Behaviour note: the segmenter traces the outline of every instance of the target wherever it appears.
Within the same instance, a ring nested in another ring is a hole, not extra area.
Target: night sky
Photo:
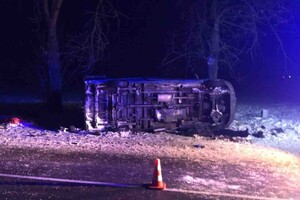
[[[155,0],[128,0],[124,1],[120,1],[116,4],[116,8],[127,17],[121,17],[118,29],[112,25],[113,32],[110,35],[110,45],[107,51],[107,56],[105,60],[97,64],[97,68],[91,73],[94,75],[105,75],[113,77],[145,77],[150,76],[188,78],[195,78],[191,74],[187,77],[181,73],[182,62],[173,62],[174,69],[166,73],[165,67],[160,66],[166,54],[167,49],[166,44],[168,39],[175,28],[181,25],[181,12],[188,7],[191,0],[184,1],[168,0],[163,1]],[[0,2],[0,22],[1,26],[0,37],[0,83],[1,88],[6,88],[10,87],[19,88],[35,88],[39,83],[36,70],[36,58],[34,53],[38,45],[37,39],[33,33],[35,26],[32,22],[33,16],[33,1],[12,0],[8,1],[4,0]],[[249,87],[249,84],[261,82],[263,84],[275,81],[286,81],[281,78],[290,74],[294,83],[300,81],[299,58],[299,51],[300,41],[297,32],[300,28],[299,16],[296,16],[296,24],[290,24],[283,26],[281,34],[283,43],[292,62],[288,66],[288,74],[286,74],[283,67],[281,53],[273,46],[275,38],[266,31],[261,41],[256,57],[253,59],[247,54],[243,55],[240,62],[236,68],[241,75],[246,77],[244,85],[240,86],[228,74],[225,69],[220,71],[220,78],[230,79],[237,88],[242,87]],[[64,0],[58,21],[59,28],[58,32],[60,45],[68,40],[68,35],[73,35],[82,30],[87,18],[87,12],[93,9],[97,1],[76,1]],[[83,76],[79,74],[70,85],[83,85]],[[200,74],[201,77],[205,77],[205,74]]]

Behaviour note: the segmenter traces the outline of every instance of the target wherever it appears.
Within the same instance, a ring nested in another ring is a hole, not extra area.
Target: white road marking
[[[0,177],[11,178],[25,179],[36,180],[47,181],[60,182],[69,183],[80,184],[95,185],[102,186],[121,187],[133,187],[131,188],[138,187],[142,187],[142,185],[126,184],[111,183],[105,182],[87,181],[70,179],[52,178],[48,177],[30,176],[19,175],[11,174],[4,174],[0,173]]]

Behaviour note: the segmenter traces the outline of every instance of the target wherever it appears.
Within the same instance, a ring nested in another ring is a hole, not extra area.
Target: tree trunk
[[[218,68],[219,70],[218,62],[220,49],[220,45],[219,24],[220,23],[217,14],[217,0],[212,0],[211,2],[210,9],[211,23],[212,29],[210,37],[209,52],[209,56],[207,61],[208,69],[208,78],[212,80],[216,80],[218,77]]]
[[[62,107],[61,82],[61,68],[59,54],[59,48],[56,31],[58,15],[62,4],[63,0],[43,0],[43,8],[44,14],[47,24],[47,47],[48,69],[48,77],[49,83],[47,84],[49,88],[47,96],[46,105],[49,111],[58,112],[62,111]]]
[[[52,111],[62,111],[62,105],[61,84],[61,67],[59,57],[59,50],[56,32],[56,24],[49,24],[48,27],[48,45],[47,43],[48,49],[48,64],[49,82],[49,86],[50,86],[47,100],[47,104],[48,108]]]

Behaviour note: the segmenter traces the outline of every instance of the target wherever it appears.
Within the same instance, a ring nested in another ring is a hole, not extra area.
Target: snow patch
[[[235,119],[230,126],[229,129],[236,131],[243,131],[247,130],[250,134],[247,139],[255,143],[278,148],[289,151],[298,155],[300,155],[300,107],[296,105],[275,104],[263,105],[259,105],[239,104],[237,108]],[[260,117],[260,113],[263,109],[268,111],[268,117],[264,118]],[[261,137],[263,138],[257,138],[257,132]]]
[[[189,176],[191,175],[187,175],[182,177],[182,181],[183,181],[189,184],[199,184],[207,187],[214,188],[222,189],[222,190],[226,189],[239,190],[240,188],[240,186],[238,185],[231,185],[226,182],[217,181],[212,179],[206,179],[195,177]]]

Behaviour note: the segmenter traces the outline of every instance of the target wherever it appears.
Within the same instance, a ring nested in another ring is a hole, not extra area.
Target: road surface
[[[0,158],[0,199],[254,199],[295,198],[300,197],[300,190],[291,190],[277,191],[276,186],[272,186],[272,181],[276,181],[268,170],[263,172],[266,179],[265,182],[259,177],[257,172],[249,165],[251,173],[243,167],[223,162],[222,164],[209,162],[198,163],[190,160],[179,160],[172,158],[161,158],[162,173],[163,179],[167,184],[167,190],[163,191],[150,190],[142,187],[143,184],[151,182],[154,166],[155,157],[141,157],[125,155],[110,155],[99,152],[91,153],[87,153],[64,151],[53,151],[37,149],[27,149],[9,148],[1,145]],[[105,183],[101,185],[71,183],[67,180],[79,180]],[[5,177],[5,174],[38,177],[45,177],[44,180],[25,179],[21,177]],[[46,178],[56,178],[66,180],[66,182],[48,181]],[[253,173],[257,173],[256,180],[248,176]]]

